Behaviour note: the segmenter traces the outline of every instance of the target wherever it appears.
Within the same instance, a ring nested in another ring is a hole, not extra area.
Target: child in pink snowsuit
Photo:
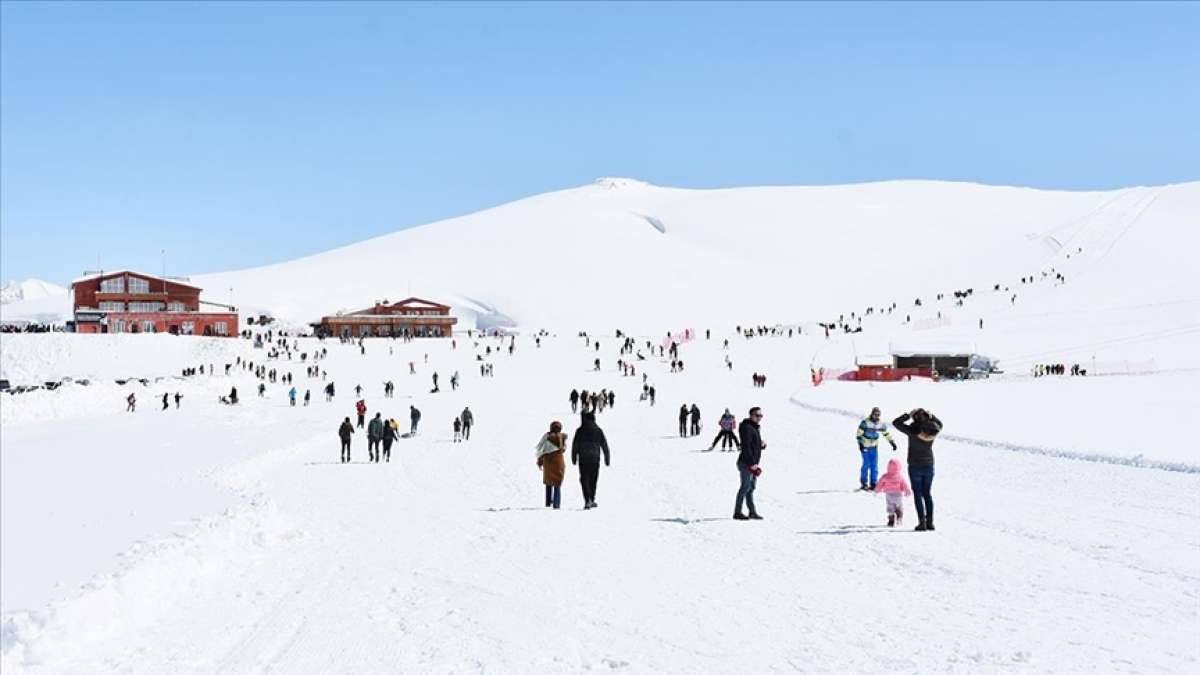
[[[887,514],[888,516],[887,525],[891,527],[900,525],[903,515],[903,496],[911,496],[912,492],[908,483],[900,469],[900,462],[896,459],[890,459],[885,474],[879,479],[875,487],[875,491],[885,493]]]

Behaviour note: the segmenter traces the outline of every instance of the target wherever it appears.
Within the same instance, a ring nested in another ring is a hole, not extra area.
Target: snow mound
[[[12,281],[0,289],[0,304],[7,304],[24,300],[36,300],[49,297],[64,296],[69,292],[66,288],[38,279],[28,279],[23,281]]]

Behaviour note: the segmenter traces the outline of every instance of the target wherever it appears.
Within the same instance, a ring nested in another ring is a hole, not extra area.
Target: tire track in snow
[[[948,441],[994,449],[1080,461],[1118,465],[1183,473],[1200,474],[1200,465],[1177,462],[1168,462],[1146,458],[1142,455],[1127,457],[1097,453],[1083,453],[1051,447],[1024,445],[1006,442],[975,438],[945,433],[938,436]],[[839,408],[820,406],[804,402],[793,395],[788,399],[792,404],[809,411],[835,415],[855,419],[861,419],[861,413]]]

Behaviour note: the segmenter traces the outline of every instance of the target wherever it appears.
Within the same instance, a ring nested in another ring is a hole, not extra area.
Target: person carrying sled
[[[864,417],[857,426],[856,439],[860,453],[861,462],[860,473],[860,490],[874,490],[878,474],[878,452],[877,448],[881,434],[890,444],[894,452],[896,448],[896,443],[891,437],[886,423],[881,420],[881,410],[876,406],[865,419]]]

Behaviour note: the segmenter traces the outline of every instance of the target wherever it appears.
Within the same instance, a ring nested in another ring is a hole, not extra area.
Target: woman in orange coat
[[[550,429],[542,438],[536,448],[537,456],[537,465],[542,471],[545,490],[545,506],[560,509],[561,495],[561,488],[565,475],[565,447],[567,435],[562,432],[561,422],[555,421],[550,424]]]

